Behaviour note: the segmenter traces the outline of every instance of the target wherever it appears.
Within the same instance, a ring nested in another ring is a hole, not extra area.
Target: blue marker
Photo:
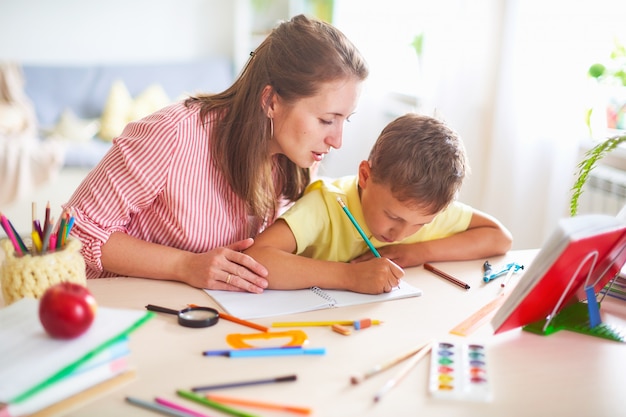
[[[491,265],[488,260],[484,262],[483,267],[484,272],[483,277],[483,279],[488,278],[492,273],[492,269]],[[485,282],[487,282],[486,280]]]
[[[513,262],[508,264],[507,263],[506,267],[499,271],[491,274],[489,275],[485,274],[484,278],[483,276],[483,280],[486,284],[487,283],[499,277],[504,275],[509,272],[513,273],[518,271],[519,270],[524,268],[524,266]]]

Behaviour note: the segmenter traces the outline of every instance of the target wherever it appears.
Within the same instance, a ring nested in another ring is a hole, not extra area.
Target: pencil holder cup
[[[48,287],[64,281],[68,281],[86,285],[85,262],[80,252],[81,244],[79,240],[69,238],[62,249],[56,251],[38,255],[25,254],[21,256],[16,256],[14,248],[9,238],[0,240],[0,245],[4,251],[5,255],[0,268],[0,281],[4,303],[8,305],[25,297],[40,298]]]

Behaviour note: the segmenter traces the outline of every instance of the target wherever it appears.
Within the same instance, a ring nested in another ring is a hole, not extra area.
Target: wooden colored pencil
[[[256,417],[256,415],[232,408],[217,402],[208,399],[203,396],[198,395],[192,392],[183,390],[178,390],[177,393],[180,396],[187,399],[215,409],[227,414],[229,414],[238,417]]]
[[[213,385],[194,387],[190,389],[194,392],[203,391],[207,391],[237,387],[262,384],[275,383],[296,381],[298,377],[294,374],[291,375],[253,380],[221,384],[215,384]]]
[[[49,200],[46,205],[45,212],[44,223],[43,228],[44,233],[48,226],[51,222],[50,213],[51,213],[50,204]]]
[[[427,263],[422,264],[425,269],[449,281],[458,286],[467,290],[471,287],[466,283],[438,269],[432,265]]]
[[[286,405],[254,400],[211,394],[207,394],[205,398],[220,403],[253,407],[261,408],[271,410],[276,410],[300,414],[307,415],[312,413],[312,409],[307,407],[303,407],[290,405]]]
[[[378,392],[374,397],[374,401],[377,402],[381,400],[383,396],[402,381],[406,376],[419,362],[423,358],[429,353],[433,345],[433,341],[430,341],[417,353],[414,355],[404,368],[399,371],[399,373],[389,380],[386,383]]]
[[[205,414],[195,411],[168,400],[160,397],[156,397],[155,400],[156,403],[169,408],[179,411],[183,413],[189,417],[211,417]]]
[[[352,223],[355,228],[371,251],[376,257],[380,258],[381,256],[377,250],[369,239],[366,235],[361,227],[353,216],[348,208],[340,197],[337,197],[337,200],[344,212]]]
[[[269,328],[246,320],[240,319],[222,312],[219,312],[219,318],[239,324],[258,330],[265,332],[269,332]]]
[[[357,384],[392,367],[401,362],[411,357],[421,351],[427,344],[422,344],[384,363],[376,365],[367,371],[360,375],[352,376],[351,381],[352,384]]]
[[[4,230],[8,238],[11,242],[18,256],[24,255],[23,254],[21,246],[18,242],[17,237],[12,226],[9,221],[5,216],[0,213],[0,224]]]
[[[147,401],[137,398],[128,396],[130,397],[126,397],[127,402],[136,406],[149,410],[154,411],[161,414],[173,417],[191,417],[190,413],[183,412],[167,406],[153,402]]]
[[[223,312],[219,312],[218,317],[223,319],[229,321],[249,327],[258,330],[265,332],[269,332],[270,329],[262,325],[245,320],[235,317]],[[189,307],[198,307],[198,305],[194,304],[188,304]]]

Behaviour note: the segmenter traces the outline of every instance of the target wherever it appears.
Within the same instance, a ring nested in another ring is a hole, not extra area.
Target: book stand
[[[602,323],[600,315],[600,304],[597,300],[594,287],[608,271],[611,266],[610,263],[597,280],[589,284],[598,259],[598,252],[594,251],[588,254],[580,263],[570,280],[568,285],[550,315],[543,319],[523,326],[523,330],[542,335],[549,335],[561,330],[567,330],[620,342],[626,342],[626,333],[617,327],[606,323]],[[569,300],[568,304],[559,311],[564,302],[565,296],[578,278],[580,270],[591,260],[591,267],[587,273],[584,288],[587,299],[582,301],[575,299]]]

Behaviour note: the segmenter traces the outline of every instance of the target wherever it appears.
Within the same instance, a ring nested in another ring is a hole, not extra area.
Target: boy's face
[[[401,202],[394,198],[388,186],[373,182],[370,173],[370,169],[368,161],[362,161],[359,170],[359,185],[361,189],[361,200],[364,219],[374,238],[382,242],[395,242],[400,241],[415,233],[422,227],[432,221],[436,215],[426,211],[406,202]]]

